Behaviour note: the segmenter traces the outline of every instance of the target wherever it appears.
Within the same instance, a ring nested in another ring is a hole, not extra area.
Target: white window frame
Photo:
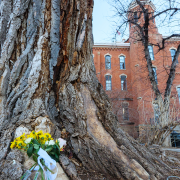
[[[111,91],[112,89],[112,75],[110,74],[105,74],[105,81],[106,87],[106,91]],[[107,85],[106,76],[111,76],[111,89],[107,89]]]
[[[112,55],[108,53],[104,55],[105,59],[105,70],[106,68],[106,56],[110,56],[111,60],[112,58]],[[110,62],[110,70],[111,68],[111,61]],[[108,69],[107,68],[107,70],[108,70]]]
[[[178,94],[179,103],[180,105],[180,97],[178,93],[178,88],[180,88],[180,85],[178,85],[177,87],[176,85],[177,96]]]
[[[127,120],[125,121],[129,120],[129,103],[130,102],[122,102],[121,106],[122,104],[122,108],[123,120]],[[128,116],[125,116],[125,111],[126,107],[128,109],[126,110],[128,115]],[[125,104],[127,104],[127,107],[123,106],[123,104],[127,103]],[[128,118],[125,118],[126,117]]]
[[[151,67],[156,69],[156,76],[157,82],[156,82],[158,85],[157,73],[157,67],[155,66],[153,66]]]
[[[121,76],[126,76],[126,89],[122,89],[122,82],[121,85],[121,90],[123,91],[127,91],[127,75],[126,74],[122,74],[118,77],[120,77],[120,83],[121,81]]]
[[[154,46],[152,44],[148,44],[148,49],[150,57],[151,59],[150,51],[149,50],[149,46],[151,46],[153,51],[153,59],[150,60],[153,61],[155,60],[154,53]]]
[[[127,55],[121,54],[118,56],[119,60],[120,70],[126,70],[126,56]],[[120,58],[122,56],[124,56],[125,60],[124,58],[125,62],[124,63],[125,65],[125,69],[121,69]]]
[[[178,51],[177,50],[177,48],[172,47],[169,49],[171,55],[171,49],[172,50]],[[171,57],[171,58],[173,62],[172,56],[172,54]]]

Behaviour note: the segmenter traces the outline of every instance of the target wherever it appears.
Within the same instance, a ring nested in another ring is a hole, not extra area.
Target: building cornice
[[[95,43],[93,47],[94,48],[99,48],[97,49],[102,48],[102,49],[106,48],[104,49],[108,48],[109,50],[109,48],[114,49],[121,48],[119,49],[124,48],[125,48],[129,49],[130,47],[130,43]]]
[[[98,51],[103,50],[104,50],[108,51],[106,50],[110,51],[108,50],[113,51],[118,51],[116,50],[125,51],[129,51],[130,50],[129,46],[128,48],[121,47],[123,48],[117,47],[119,48],[107,47],[93,47],[94,50],[100,50]]]
[[[172,38],[165,40],[168,41],[180,41],[180,37],[170,37]],[[164,39],[170,36],[163,36]]]

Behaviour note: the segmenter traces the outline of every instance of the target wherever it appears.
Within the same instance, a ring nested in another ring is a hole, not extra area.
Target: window
[[[180,87],[177,87],[178,96],[179,100],[179,104],[180,102]]]
[[[106,80],[106,89],[107,91],[112,89],[111,80],[111,76],[109,75],[107,75],[105,76]]]
[[[154,60],[154,56],[153,47],[152,45],[148,45],[149,53],[151,61],[152,60]]]
[[[138,17],[137,12],[134,12],[134,22],[137,23],[138,21]]]
[[[125,69],[125,57],[124,56],[120,56],[120,69]]]
[[[176,51],[175,49],[171,49],[170,52],[171,50],[171,56],[173,62],[174,58]]]
[[[156,68],[155,67],[151,68],[153,69],[155,78],[156,83],[158,84],[157,77]]]
[[[129,112],[128,103],[122,103],[122,109],[123,113],[122,111],[123,115],[123,120],[129,120]]]
[[[105,57],[105,65],[106,69],[111,69],[111,56],[107,55]]]
[[[159,121],[159,108],[158,104],[153,104],[154,106],[154,118],[156,123],[160,122]]]
[[[154,15],[154,13],[152,11],[151,15],[152,13],[152,18]],[[154,19],[153,17],[152,21],[154,23],[155,22]]]
[[[121,78],[121,90],[127,90],[126,76],[122,75]]]

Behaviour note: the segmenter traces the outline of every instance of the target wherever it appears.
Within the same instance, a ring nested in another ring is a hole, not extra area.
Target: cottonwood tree
[[[34,126],[33,122],[39,117],[48,117],[55,126],[56,129],[60,129],[63,125],[68,133],[68,144],[76,156],[85,168],[105,174],[110,179],[165,179],[168,175],[179,173],[165,164],[143,146],[122,131],[119,125],[116,117],[112,112],[111,104],[101,85],[96,78],[92,55],[92,20],[93,0],[88,0],[1,0],[0,34],[1,38],[1,42],[0,73],[1,77],[0,96],[1,101],[0,122],[0,152],[1,168],[0,175],[1,179],[19,179],[22,173],[18,176],[13,167],[18,167],[18,172],[24,168],[18,165],[18,157],[15,166],[12,161],[8,160],[10,143],[13,139],[16,128],[21,125],[26,126],[29,130],[33,130]],[[77,174],[71,179],[78,179]]]
[[[171,121],[169,110],[170,106],[170,100],[173,82],[174,79],[180,51],[180,44],[178,44],[177,50],[174,56],[171,64],[169,68],[164,67],[164,71],[166,71],[167,79],[163,81],[165,87],[163,90],[158,86],[157,81],[157,76],[153,69],[153,65],[151,55],[149,51],[148,46],[150,44],[157,48],[158,48],[158,53],[162,55],[161,51],[165,52],[166,43],[169,39],[180,37],[180,32],[176,28],[179,24],[178,18],[180,11],[180,7],[178,1],[160,1],[156,10],[152,11],[153,2],[157,4],[158,1],[143,0],[139,0],[129,1],[130,5],[119,0],[114,0],[115,4],[114,8],[115,8],[119,17],[121,17],[120,25],[118,23],[118,30],[121,31],[126,32],[126,28],[130,25],[131,31],[129,39],[132,43],[141,42],[144,55],[144,60],[146,63],[147,74],[153,91],[155,96],[154,101],[157,104],[159,117],[158,118],[158,122],[156,125],[156,130],[155,135],[151,143],[159,144],[162,145],[166,138],[177,125],[177,123]],[[154,24],[155,18],[161,20],[160,27],[169,28],[172,34],[168,36],[157,39],[153,38],[150,34],[158,34],[157,28]],[[165,55],[167,57],[164,53],[161,59],[165,59]],[[174,27],[174,33],[172,30]]]

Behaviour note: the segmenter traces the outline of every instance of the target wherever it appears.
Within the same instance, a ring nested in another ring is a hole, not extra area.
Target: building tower
[[[126,42],[114,43],[96,43],[93,47],[94,62],[96,69],[96,73],[99,80],[110,99],[112,103],[113,112],[117,115],[118,120],[121,124],[121,128],[132,136],[136,138],[138,137],[138,130],[140,137],[147,133],[147,129],[149,125],[155,123],[158,118],[157,104],[148,75],[147,65],[144,51],[144,47],[140,38],[141,36],[140,32],[137,26],[143,27],[145,22],[143,14],[138,4],[134,0],[129,6],[128,12],[129,24],[129,38]],[[176,38],[172,38],[167,41],[163,50],[159,51],[158,47],[153,45],[162,42],[163,37],[158,31],[155,20],[153,17],[155,10],[154,4],[148,0],[141,0],[148,12],[148,17],[151,18],[148,28],[149,32],[148,36],[149,38],[149,43],[148,48],[158,88],[162,94],[164,92],[168,75],[166,69],[168,70],[172,63],[172,58],[180,42],[180,39]],[[180,109],[180,69],[178,64],[176,70],[176,74],[172,88],[172,96],[177,97],[176,101],[176,109]],[[180,119],[176,114],[175,119]]]
[[[154,99],[154,95],[152,89],[151,84],[148,78],[148,72],[145,57],[143,44],[142,44],[140,31],[137,25],[141,26],[143,28],[145,21],[144,15],[140,7],[136,2],[137,1],[133,1],[130,5],[128,10],[130,13],[128,14],[128,18],[130,22],[129,25],[129,34],[130,50],[131,68],[132,78],[131,80],[133,92],[133,99],[134,103],[138,110],[139,114],[139,123],[138,121],[139,127],[138,126],[139,132],[139,134],[143,134],[143,129],[148,125],[153,117],[154,113],[154,109],[153,105]],[[162,35],[158,33],[158,30],[156,26],[155,19],[151,19],[149,23],[149,49],[150,54],[152,62],[154,67],[154,71],[156,72],[156,70],[158,59],[155,53],[156,51],[155,47],[151,44],[155,44],[158,42],[162,39]],[[154,14],[155,8],[154,4],[151,1],[147,0],[142,0],[141,2],[148,11],[148,14],[149,18],[152,18]]]

